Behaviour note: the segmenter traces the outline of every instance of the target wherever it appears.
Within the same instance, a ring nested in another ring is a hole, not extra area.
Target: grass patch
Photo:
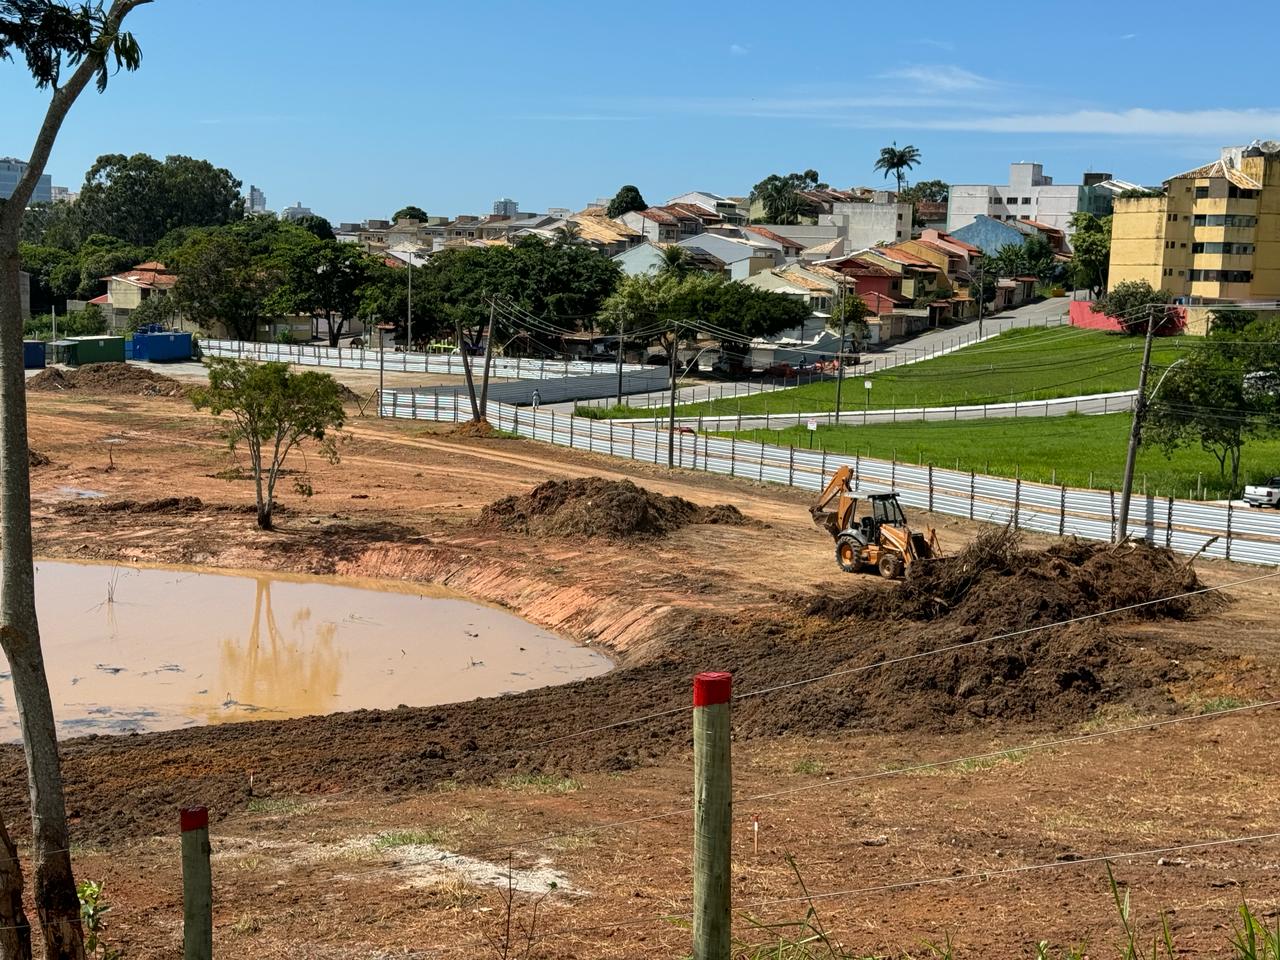
[[[314,808],[315,804],[304,801],[298,798],[289,798],[262,797],[249,799],[246,810],[251,813],[279,816],[290,816],[305,812]]]
[[[842,410],[944,406],[1032,400],[1136,389],[1142,353],[1142,338],[1070,327],[1012,329],[990,340],[938,357],[868,375],[851,373],[842,386]],[[790,389],[677,405],[678,416],[819,412],[835,410],[836,381],[826,380]],[[1186,352],[1189,338],[1161,338],[1153,345],[1152,364],[1166,366]],[[624,405],[605,408],[579,408],[580,415],[598,418],[661,415],[662,411],[640,410]],[[873,382],[869,398],[862,381]]]
[[[263,928],[263,923],[261,918],[254,914],[242,914],[236,918],[232,928],[235,933],[241,935],[251,935],[260,932]]]
[[[1131,419],[1129,414],[842,426],[821,426],[811,435],[814,449],[869,457],[1007,477],[1019,476],[1027,481],[1120,490]],[[1155,495],[1194,496],[1201,483],[1205,500],[1225,497],[1230,478],[1221,476],[1216,458],[1196,447],[1181,448],[1168,457],[1158,448],[1143,446],[1136,464],[1135,490]],[[1251,439],[1242,450],[1241,483],[1260,482],[1273,475],[1280,458],[1280,438]],[[736,434],[739,438],[783,446],[809,447],[811,432],[800,427],[781,430],[753,430]]]
[[[381,852],[409,846],[438,846],[447,843],[450,836],[447,831],[431,829],[424,830],[399,830],[383,832],[374,837],[371,844],[374,850]]]
[[[792,772],[797,774],[812,775],[821,775],[827,773],[827,767],[820,761],[811,757],[805,757],[794,762],[792,768]]]
[[[1227,710],[1237,709],[1248,705],[1249,701],[1231,695],[1222,695],[1204,699],[1197,704],[1198,712],[1203,715],[1215,713]]]
[[[582,788],[582,782],[574,778],[548,774],[518,774],[498,780],[498,785],[504,789],[529,793],[572,793]]]

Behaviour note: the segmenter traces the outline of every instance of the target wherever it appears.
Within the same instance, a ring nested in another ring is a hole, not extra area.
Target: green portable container
[[[76,345],[76,358],[70,362],[82,365],[93,363],[124,362],[126,358],[125,351],[125,338],[118,336],[99,335],[70,338]]]

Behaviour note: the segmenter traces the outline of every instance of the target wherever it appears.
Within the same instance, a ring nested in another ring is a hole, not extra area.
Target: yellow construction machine
[[[835,474],[810,510],[815,523],[829,531],[835,540],[837,564],[846,572],[853,573],[877,570],[883,577],[891,579],[911,573],[917,563],[942,556],[935,529],[929,527],[923,532],[911,532],[896,492],[870,492],[851,489],[851,468],[843,465]],[[858,517],[858,506],[861,501],[867,505],[863,515]]]

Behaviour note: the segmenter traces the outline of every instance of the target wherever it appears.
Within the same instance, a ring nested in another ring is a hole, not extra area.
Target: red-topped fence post
[[[207,807],[189,807],[180,810],[182,868],[183,872],[183,960],[212,960],[212,887]]]
[[[731,960],[731,792],[732,786],[730,720],[731,674],[718,672],[708,672],[695,675],[693,688],[694,792],[693,960]]]

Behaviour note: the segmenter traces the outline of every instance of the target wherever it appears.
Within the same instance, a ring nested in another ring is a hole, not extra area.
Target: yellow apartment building
[[[1188,332],[1204,332],[1213,304],[1238,300],[1262,302],[1280,300],[1280,141],[1256,141],[1248,146],[1223,148],[1218,160],[1166,179],[1164,196],[1116,197],[1113,213],[1109,281],[1111,287],[1125,280],[1146,280],[1153,288],[1167,290],[1188,304]]]

